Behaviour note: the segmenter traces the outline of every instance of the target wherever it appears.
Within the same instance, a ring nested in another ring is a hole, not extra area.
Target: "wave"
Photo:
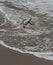
[[[27,53],[31,54],[40,58],[43,58],[49,60],[53,60],[53,52],[32,52],[28,51],[30,52],[26,51],[25,52],[19,49],[20,48],[11,47],[5,44],[4,41],[0,40],[0,44],[3,46],[5,46],[5,47],[13,50],[18,51],[22,53]]]
[[[13,50],[18,51],[22,53],[26,53],[33,54],[35,56],[40,57],[38,58],[43,58],[49,60],[53,60],[53,6],[52,2],[53,2],[52,0],[51,1],[47,0],[48,1],[43,0],[45,1],[39,0],[40,1],[36,0],[26,0],[28,1],[24,0],[20,1],[22,0],[2,0],[2,1],[0,0],[0,40],[1,38],[0,43],[1,45]],[[25,27],[27,28],[23,28],[23,25],[19,24],[22,23],[23,19],[27,19],[29,18],[32,17],[32,21],[31,22],[35,24],[32,26],[30,24]],[[13,43],[17,43],[15,45],[15,47]],[[17,44],[17,49],[16,47]]]

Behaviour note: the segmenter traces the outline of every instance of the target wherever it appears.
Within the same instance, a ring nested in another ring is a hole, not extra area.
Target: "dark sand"
[[[44,59],[42,59],[32,56],[34,55],[24,54],[20,53],[6,48],[0,45],[0,65],[53,65],[53,61],[49,61]]]

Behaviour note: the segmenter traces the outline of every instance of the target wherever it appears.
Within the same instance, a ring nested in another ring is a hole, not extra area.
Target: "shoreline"
[[[53,65],[53,61],[43,59],[36,57],[31,54],[32,55],[28,54],[24,54],[17,51],[14,51],[7,48],[1,45],[0,46],[0,65]]]

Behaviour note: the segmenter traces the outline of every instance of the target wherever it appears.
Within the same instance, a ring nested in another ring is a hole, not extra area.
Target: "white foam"
[[[40,58],[43,58],[49,60],[53,60],[53,52],[33,52],[35,53],[31,52],[31,55],[32,53],[35,57],[36,56]]]
[[[18,51],[22,53],[22,51],[21,50],[17,48],[11,47],[5,44],[4,41],[0,40],[0,44],[5,47],[13,50]]]
[[[17,22],[11,18],[14,16],[11,14],[6,14],[5,16],[10,22],[11,23],[14,25],[17,25]]]
[[[30,52],[26,51],[26,52],[21,50],[18,48],[11,47],[5,44],[4,41],[0,40],[0,44],[3,46],[5,46],[5,47],[13,50],[18,51],[22,53],[26,53],[33,54],[35,56],[40,57],[38,58],[43,58],[49,60],[53,60],[53,52],[32,52],[28,51]]]
[[[31,10],[35,7],[35,4],[31,2],[27,1],[29,2],[26,2],[21,4],[27,7]]]
[[[4,0],[0,0],[1,1],[6,1]]]
[[[5,11],[4,11],[2,6],[0,6],[0,11],[5,14]]]
[[[0,29],[0,31],[6,32],[8,30],[2,29]]]
[[[35,35],[39,35],[43,33],[45,31],[36,31],[28,29],[25,29],[23,30],[31,34]]]

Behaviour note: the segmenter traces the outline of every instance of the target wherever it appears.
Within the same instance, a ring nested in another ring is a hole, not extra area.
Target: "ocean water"
[[[43,58],[49,60],[53,60],[53,0],[0,0],[0,44],[10,49],[21,52],[21,53],[25,53],[34,54],[32,55],[36,56],[40,58]],[[28,25],[25,26],[25,28],[23,28],[23,24],[22,23],[23,19],[29,20],[27,19],[32,18],[31,22],[33,25],[28,24]]]

